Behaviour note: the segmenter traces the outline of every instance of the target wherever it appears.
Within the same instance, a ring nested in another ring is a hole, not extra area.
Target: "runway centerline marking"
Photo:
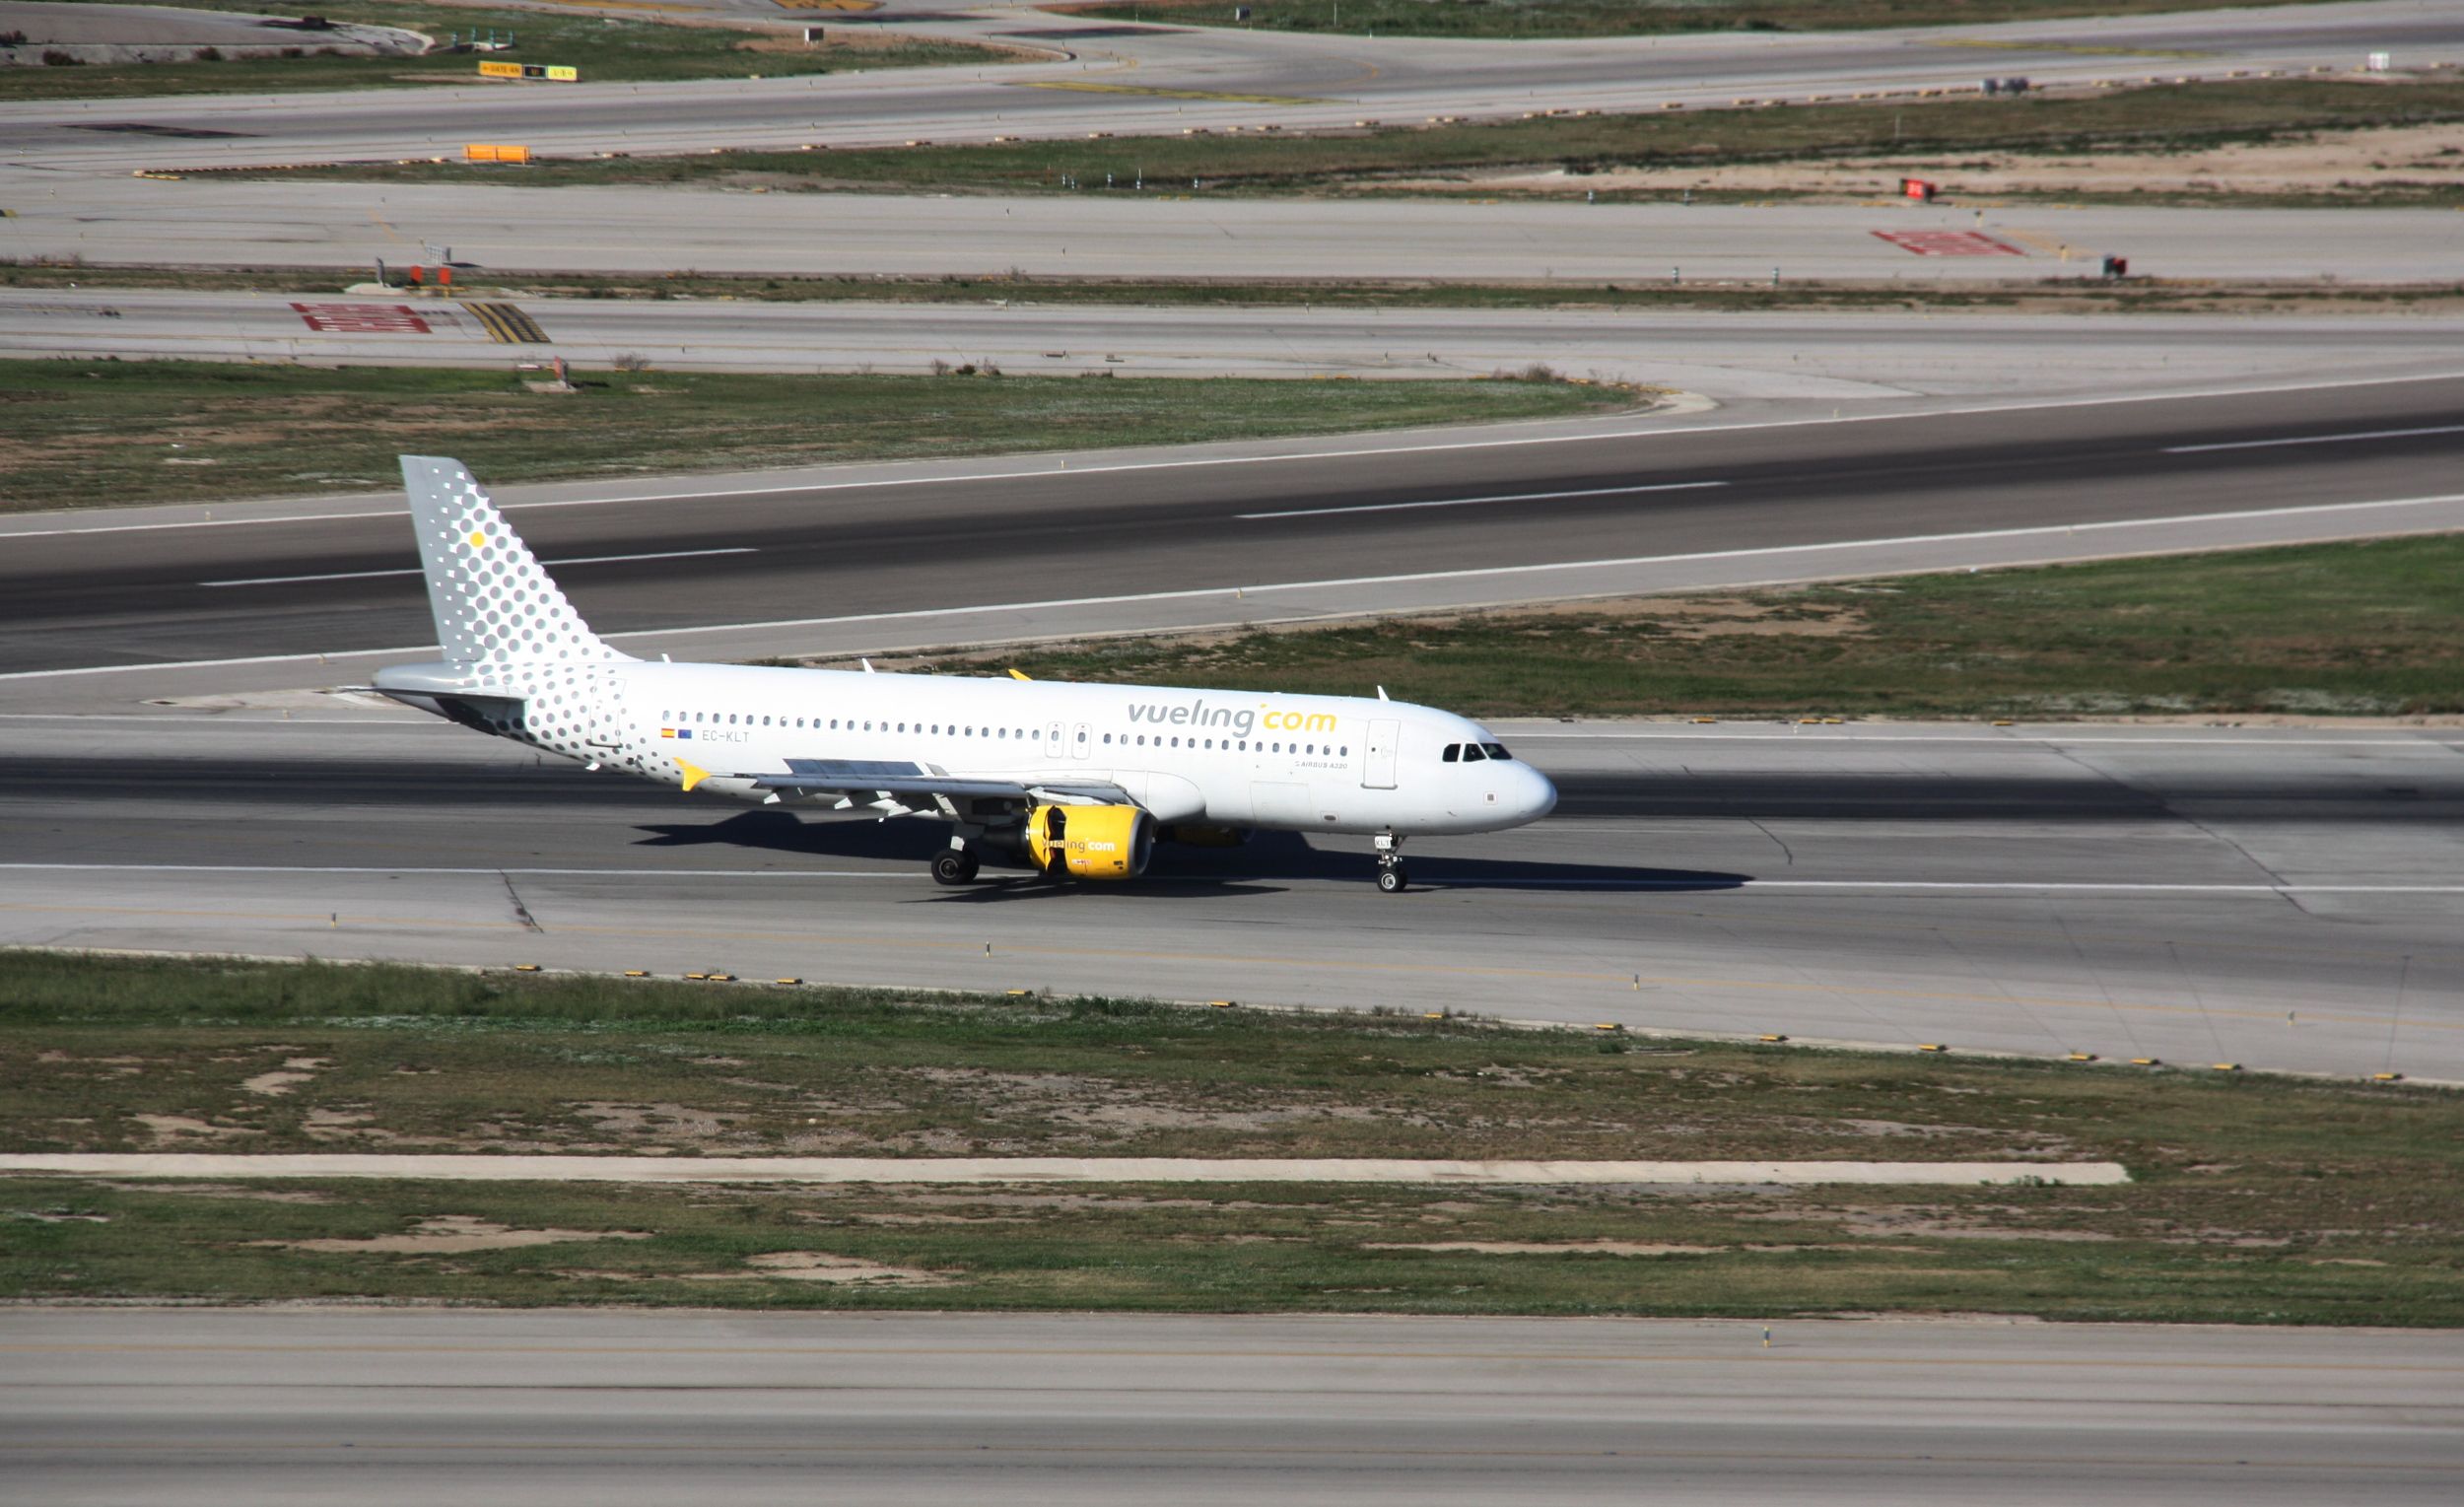
[[[373,571],[207,581],[196,583],[201,586],[217,588],[420,576],[424,573],[418,567]],[[540,561],[541,566],[556,567],[738,555],[758,552],[758,547],[744,546],[638,554],[583,557]]]
[[[1395,503],[1354,505],[1310,509],[1237,514],[1237,519],[1260,520],[1323,516],[1339,514],[1450,508],[1502,503],[1529,502],[1723,488],[1731,484],[1725,480],[1655,484]]]
[[[2216,443],[2167,446],[2161,452],[2169,454],[2186,454],[2258,448],[2361,442],[2390,439],[2464,433],[2464,424],[2346,433],[2342,434],[2224,443]]]

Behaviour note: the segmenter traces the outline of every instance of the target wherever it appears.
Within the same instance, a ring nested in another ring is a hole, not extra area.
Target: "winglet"
[[[1015,680],[1023,682],[1031,682],[1031,677],[1027,676],[1015,667],[1011,667],[1007,671],[1008,675]]]
[[[685,760],[679,759],[675,761],[682,775],[681,789],[685,792],[691,792],[702,783],[711,778],[711,772]]]

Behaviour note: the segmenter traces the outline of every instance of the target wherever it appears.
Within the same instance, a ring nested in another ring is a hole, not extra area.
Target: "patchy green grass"
[[[1155,445],[1571,416],[1632,405],[1636,395],[1625,389],[1527,380],[1395,381],[1234,379],[1112,379],[1107,376],[1006,377],[961,366],[947,376],[794,376],[618,372],[589,377],[572,394],[531,391],[517,373],[366,367],[332,369],[179,361],[10,361],[0,381],[0,511],[331,492],[398,485],[396,455],[451,435],[458,455],[497,483],[719,468],[736,469],[848,460]]]
[[[489,294],[523,298],[660,301],[687,298],[770,302],[862,302],[974,305],[996,299],[1016,304],[1132,307],[1303,307],[1492,308],[1560,308],[1649,310],[1803,309],[2035,312],[2296,313],[2448,312],[2464,308],[2464,284],[2282,285],[2062,277],[2031,283],[1761,283],[1434,282],[1404,279],[1237,281],[1166,281],[1010,276],[784,276],[757,274],[491,273],[474,285]],[[202,268],[173,266],[107,266],[0,258],[0,288],[159,289],[323,295],[339,291],[364,274],[317,267]],[[554,308],[525,310],[552,322]]]
[[[2168,713],[2432,714],[2464,709],[2464,537],[2439,536],[1891,580],[1858,583],[1259,633],[1227,639],[1138,640],[1001,651],[1001,661],[1039,679],[1096,679],[1155,684],[1271,684],[1294,691],[1348,694],[1375,682],[1399,697],[1488,717],[1751,714],[1941,717]]]
[[[1783,1315],[1841,1311],[2023,1313],[2082,1320],[2446,1325],[2464,1322],[2463,1097],[2406,1088],[1619,1039],[1405,1016],[1263,1014],[1098,999],[994,998],[0,952],[0,1146],[13,1150],[519,1150],[697,1153],[2119,1158],[2137,1181],[2112,1189],[1399,1189],[1340,1186],[720,1188],[336,1182],[170,1185],[84,1178],[0,1178],[0,1294],[24,1298],[325,1298],[785,1307]],[[511,1248],[379,1251],[296,1245],[419,1234],[543,1231],[569,1238]],[[843,1284],[794,1279],[781,1266],[827,1260],[880,1268]],[[1537,1245],[1540,1251],[1427,1250],[1462,1241]],[[1556,1249],[1607,1240],[1659,1254]]]
[[[1910,27],[1956,27],[2304,3],[2300,0],[1251,0],[1247,22],[1234,21],[1232,0],[1111,0],[1054,7],[1070,14],[1139,22],[1326,34],[1508,39],[1682,34],[1714,31],[1810,32]]]
[[[1373,126],[1343,133],[1130,137],[812,152],[777,151],[689,156],[551,160],[505,172],[458,164],[348,165],[283,174],[368,181],[470,181],[474,172],[529,186],[580,184],[711,184],[788,191],[936,191],[1129,193],[1142,180],[1146,192],[1291,194],[1371,192],[1399,178],[1421,186],[1455,172],[1555,167],[1577,175],[1567,191],[1582,192],[1581,175],[1611,170],[1822,160],[1884,154],[1921,160],[1948,152],[2093,153],[2114,150],[2189,150],[2330,130],[2464,121],[2464,83],[2389,84],[2331,80],[2253,80],[2121,90],[2091,95],[1827,103],[1802,106],[1559,116],[1419,127]]]
[[[513,33],[519,44],[504,52],[391,56],[319,56],[316,33],[268,33],[269,39],[297,43],[306,55],[295,58],[225,57],[221,60],[6,68],[0,94],[18,100],[289,92],[482,83],[476,68],[481,59],[576,66],[582,82],[634,82],[789,76],[890,67],[987,63],[1005,60],[995,49],[953,42],[860,35],[810,48],[776,32],[672,25],[658,20],[551,13],[525,9],[422,4],[414,0],[332,0],[309,11],[331,21],[399,28],[445,41],[448,34]],[[257,0],[182,0],[186,8],[263,14]],[[561,84],[505,82],[505,89],[555,89]]]

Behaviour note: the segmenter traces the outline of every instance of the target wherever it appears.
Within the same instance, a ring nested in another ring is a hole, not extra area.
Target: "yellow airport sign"
[[[553,65],[492,61],[483,61],[478,64],[478,71],[481,77],[565,82],[579,82],[579,68],[572,65]]]

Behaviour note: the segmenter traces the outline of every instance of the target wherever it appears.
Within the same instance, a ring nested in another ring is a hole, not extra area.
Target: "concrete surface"
[[[1586,308],[1511,309],[1127,307],[1043,304],[994,296],[970,304],[553,300],[491,293],[482,282],[468,297],[521,310],[545,338],[540,344],[501,344],[488,323],[455,301],[334,292],[0,291],[0,356],[215,359],[490,368],[567,357],[581,373],[608,370],[620,356],[641,356],[662,370],[924,373],[932,361],[994,363],[1010,376],[1316,377],[1458,378],[1543,364],[1561,373],[1677,388],[1716,401],[1867,407],[1910,396],[2100,396],[2152,387],[2346,380],[2464,367],[2464,317],[2385,314],[2282,316],[1934,314],[1927,317],[1800,311],[1670,313]],[[311,327],[342,313],[407,310],[418,316],[383,334]]]
[[[240,1155],[205,1153],[0,1154],[0,1172],[157,1178],[346,1178],[660,1183],[928,1184],[945,1185],[1073,1182],[1120,1183],[1312,1183],[1614,1186],[1639,1184],[1971,1186],[2022,1182],[2106,1187],[2131,1180],[2120,1163],[1840,1161],[1466,1161],[1357,1158],[973,1157],[696,1157],[689,1161],[644,1156],[412,1156],[353,1154]]]
[[[15,1493],[45,1504],[352,1503],[749,1503],[1237,1504],[1774,1503],[2218,1504],[2447,1503],[2464,1465],[2464,1340],[2453,1334],[1950,1322],[1790,1323],[1763,1334],[1754,1322],[1030,1316],[102,1310],[46,1309],[0,1313],[0,1443]]]
[[[411,184],[99,177],[0,170],[0,254],[101,263],[331,267],[344,274],[441,260],[444,247],[465,266],[456,279],[485,286],[489,271],[826,274],[1179,278],[1399,278],[1665,283],[1672,279],[1766,287],[1775,267],[1786,280],[2020,283],[2094,275],[2100,253],[2126,254],[2134,275],[2230,280],[2330,278],[2343,283],[2452,283],[2464,270],[2464,216],[2441,210],[2182,209],[2085,205],[1971,209],[1948,204],[1613,204],[1240,198],[1103,191],[1014,197],[747,193],[694,188]],[[1919,256],[1877,233],[1982,231],[2008,252]]]

